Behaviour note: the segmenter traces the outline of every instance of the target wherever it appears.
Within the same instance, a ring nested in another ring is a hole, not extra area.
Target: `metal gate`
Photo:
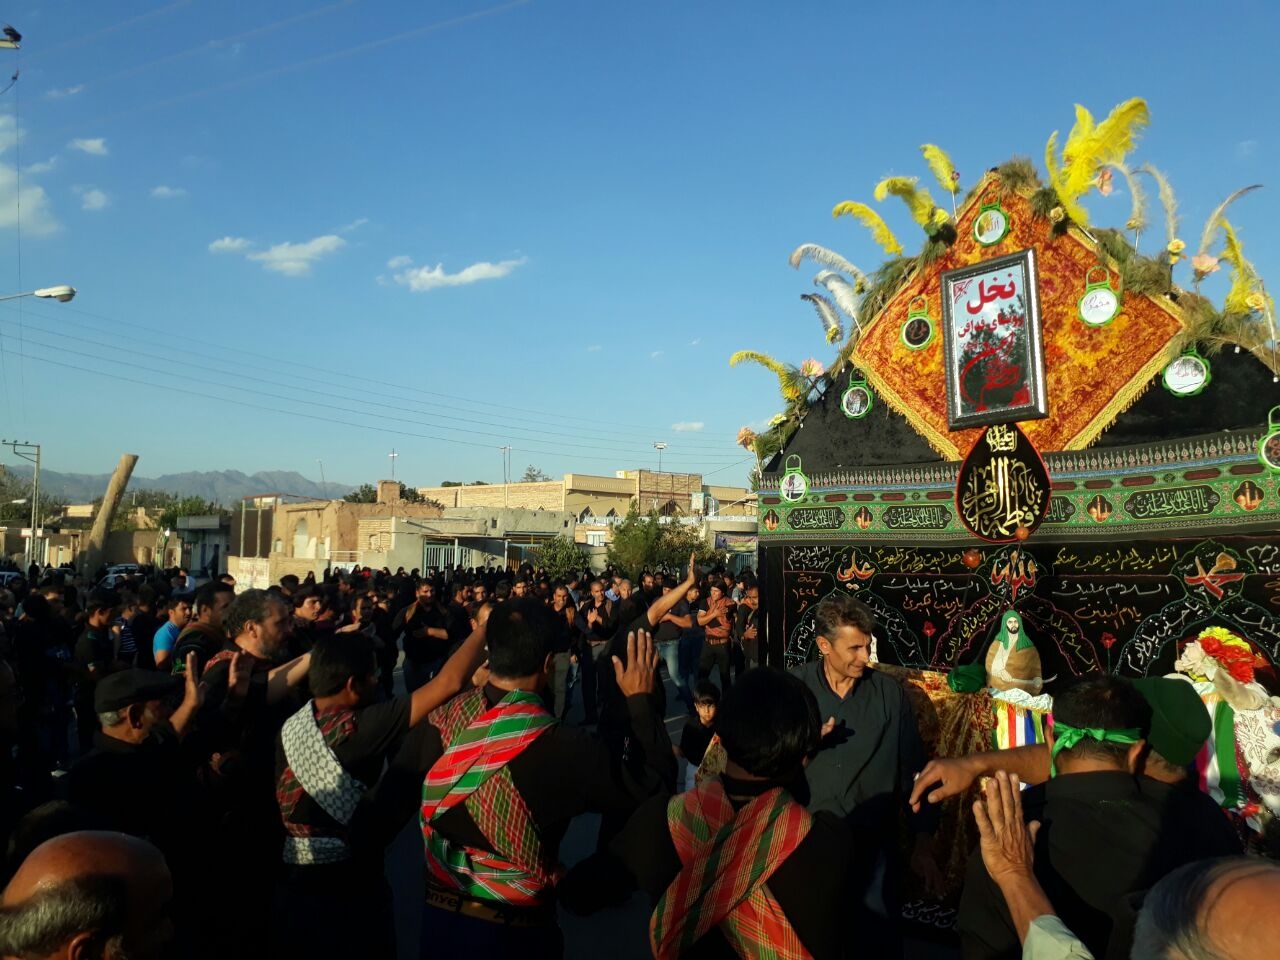
[[[473,548],[450,544],[433,544],[424,542],[422,568],[423,572],[433,568],[438,570],[458,564],[465,568],[470,568],[476,566]]]

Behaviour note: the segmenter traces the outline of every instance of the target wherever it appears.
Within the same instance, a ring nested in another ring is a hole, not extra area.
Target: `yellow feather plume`
[[[877,212],[865,204],[851,201],[846,201],[836,205],[833,209],[833,218],[848,214],[871,230],[874,240],[891,256],[902,255],[903,247],[891,230]]]
[[[918,186],[918,177],[888,177],[879,182],[875,188],[874,195],[877,202],[882,202],[890,194],[898,197],[906,203],[913,219],[921,226],[926,228],[934,223],[934,211],[938,208],[928,190]]]
[[[1222,229],[1224,237],[1224,246],[1221,257],[1231,266],[1230,288],[1225,299],[1226,313],[1231,314],[1243,314],[1251,312],[1247,300],[1259,284],[1257,271],[1250,262],[1243,256],[1242,247],[1231,224],[1224,218],[1219,218],[1218,222]]]
[[[798,401],[802,396],[802,392],[798,387],[796,381],[796,371],[766,354],[755,351],[745,350],[734,353],[730,358],[729,363],[731,367],[743,362],[753,362],[761,365],[772,372],[777,376],[783,398],[788,402]]]
[[[1171,185],[1163,173],[1148,163],[1137,168],[1137,172],[1146,174],[1154,180],[1157,186],[1158,196],[1164,213],[1166,228],[1167,242],[1172,243],[1177,237],[1179,224],[1176,198]]]
[[[1087,212],[1076,202],[1093,186],[1101,165],[1120,163],[1134,147],[1137,134],[1150,120],[1146,102],[1139,98],[1133,98],[1119,105],[1100,123],[1095,124],[1089,111],[1080,105],[1076,106],[1076,122],[1063,146],[1061,167],[1045,158],[1051,182],[1068,216],[1082,226],[1088,223]],[[1047,145],[1047,153],[1053,154],[1057,136],[1056,131]]]
[[[1048,184],[1056,189],[1060,179],[1060,171],[1057,156],[1059,131],[1054,131],[1046,143],[1045,162]]]
[[[959,180],[949,155],[935,144],[923,144],[920,149],[930,169],[941,188],[954,195],[959,192]]]

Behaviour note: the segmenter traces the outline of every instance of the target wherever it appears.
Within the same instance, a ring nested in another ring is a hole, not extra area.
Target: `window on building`
[[[606,534],[602,532],[587,532],[586,537],[586,542],[588,546],[606,546]]]

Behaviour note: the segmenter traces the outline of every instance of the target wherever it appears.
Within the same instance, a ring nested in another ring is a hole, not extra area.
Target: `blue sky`
[[[840,199],[866,200],[884,174],[927,174],[917,146],[934,141],[949,150],[966,183],[1016,153],[1040,159],[1050,131],[1071,127],[1075,101],[1101,115],[1129,96],[1147,97],[1153,121],[1135,157],[1163,168],[1180,196],[1184,238],[1193,246],[1205,216],[1231,189],[1270,178],[1278,148],[1280,8],[1268,3],[1162,4],[1143,14],[1020,3],[817,4],[723,3],[618,5],[575,0],[227,4],[50,2],[5,14],[25,36],[22,52],[0,51],[0,75],[20,65],[21,81],[0,102],[0,292],[71,282],[81,291],[71,305],[29,300],[0,305],[1,432],[42,442],[47,468],[105,473],[124,450],[140,453],[140,475],[203,469],[289,469],[358,484],[387,474],[389,450],[399,451],[397,476],[415,483],[502,478],[500,445],[511,444],[514,473],[530,462],[553,474],[655,466],[654,440],[669,443],[662,466],[743,483],[748,468],[732,439],[741,425],[764,423],[779,407],[773,376],[758,368],[726,366],[735,349],[763,349],[791,362],[832,356],[801,293],[812,291],[810,265],[793,272],[785,258],[799,242],[827,244],[869,269],[881,259],[865,232],[829,212]],[[1280,182],[1241,200],[1231,215],[1253,262],[1280,287]],[[1096,224],[1123,224],[1128,197],[1086,198]],[[911,249],[919,237],[900,204],[882,211]],[[22,240],[13,205],[21,182]]]

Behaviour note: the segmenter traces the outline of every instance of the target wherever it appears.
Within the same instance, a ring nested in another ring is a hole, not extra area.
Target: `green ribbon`
[[[1137,728],[1130,728],[1114,730],[1099,728],[1077,728],[1064,723],[1055,721],[1052,728],[1054,737],[1054,742],[1051,752],[1051,777],[1056,775],[1056,757],[1062,750],[1070,750],[1086,738],[1104,742],[1131,745],[1144,739],[1142,731]]]

